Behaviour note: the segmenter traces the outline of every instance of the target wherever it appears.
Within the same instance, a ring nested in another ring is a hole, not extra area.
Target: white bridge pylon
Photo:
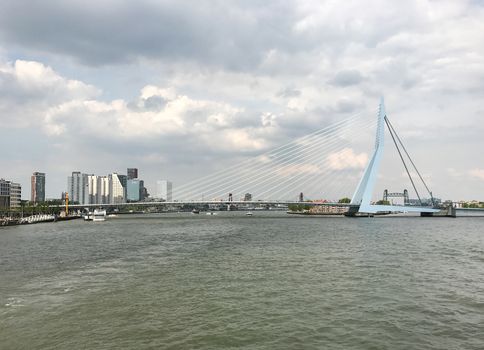
[[[354,207],[358,207],[358,212],[363,213],[392,212],[398,211],[401,212],[421,212],[434,213],[440,210],[427,207],[409,206],[379,205],[372,204],[371,200],[380,165],[382,155],[384,150],[385,132],[385,122],[386,114],[383,97],[382,96],[379,108],[375,147],[374,152],[354,193],[350,204]]]

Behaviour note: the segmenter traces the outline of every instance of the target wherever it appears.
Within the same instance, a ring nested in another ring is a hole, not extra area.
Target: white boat
[[[85,221],[92,221],[93,219],[93,213],[91,212],[89,212],[83,215],[84,222]]]
[[[248,212],[247,211],[246,216],[253,216],[253,213],[252,212]]]
[[[99,210],[95,209],[93,214],[92,217],[92,219],[94,222],[105,221],[106,217],[106,210]]]

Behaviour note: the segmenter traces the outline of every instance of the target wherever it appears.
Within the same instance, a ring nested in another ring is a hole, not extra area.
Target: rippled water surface
[[[252,218],[238,213],[221,213],[216,216],[181,214],[124,216],[100,223],[78,221],[0,228],[0,349],[325,349],[484,349],[484,218],[362,218],[324,218],[289,216],[284,213],[257,213]]]

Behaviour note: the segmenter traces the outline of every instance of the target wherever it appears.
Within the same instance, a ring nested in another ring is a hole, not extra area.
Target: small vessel
[[[217,213],[213,212],[207,212],[206,215],[213,216],[213,215],[217,215]]]
[[[194,214],[198,214],[201,212],[199,210],[195,209],[193,209],[191,213]]]
[[[106,217],[106,210],[100,210],[96,209],[93,214],[92,217],[92,221],[96,222],[105,221]]]
[[[92,221],[93,219],[93,213],[91,212],[89,212],[83,215],[84,222],[85,221]]]
[[[244,215],[249,216],[253,216],[253,213],[252,212],[248,212]]]

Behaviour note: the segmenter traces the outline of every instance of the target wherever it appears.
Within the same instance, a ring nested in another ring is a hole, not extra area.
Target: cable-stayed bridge
[[[75,205],[70,208],[105,207],[116,207],[135,204],[148,206],[161,205],[171,206],[192,205],[288,205],[302,202],[306,205],[346,206],[350,215],[384,212],[416,212],[432,214],[439,211],[435,206],[433,195],[410,155],[389,119],[382,98],[376,118],[369,118],[359,114],[346,118],[270,151],[205,176],[199,177],[188,183],[175,187],[173,194],[174,201]],[[385,129],[390,135],[416,197],[411,206],[407,200],[403,205],[392,205],[388,202],[382,201],[375,203],[373,197],[385,146]],[[369,158],[364,151],[369,139],[376,133],[375,143]],[[430,200],[424,202],[416,183],[422,185]],[[340,198],[351,196],[351,201],[341,203]],[[359,154],[354,149],[363,150]]]

